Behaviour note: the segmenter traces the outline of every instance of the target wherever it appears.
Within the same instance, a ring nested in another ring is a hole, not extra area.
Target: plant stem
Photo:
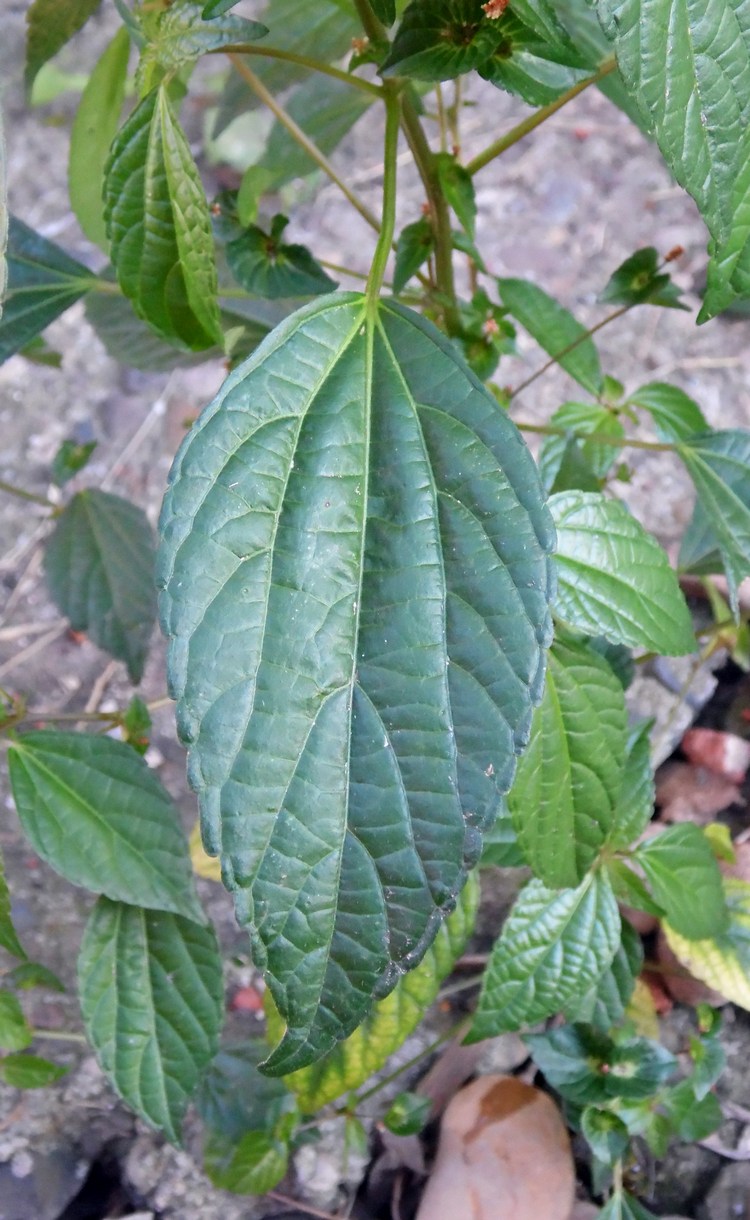
[[[441,85],[439,81],[435,88],[439,126],[440,142],[440,148],[441,152],[447,152],[447,144],[448,128],[446,110]]]
[[[51,1030],[39,1028],[35,1028],[31,1030],[33,1037],[47,1040],[68,1041],[86,1045],[87,1041],[84,1035],[77,1033],[65,1031]]]
[[[6,481],[0,479],[0,490],[17,498],[32,502],[43,506],[54,511],[59,507],[54,504],[47,498],[38,494],[30,492]]]
[[[468,1023],[467,1017],[463,1019],[444,1033],[406,1062],[394,1070],[364,1092],[355,1097],[355,1108],[376,1094],[406,1071],[410,1069],[436,1050],[442,1045],[451,1040],[464,1030]],[[348,1106],[337,1112],[351,1112],[352,1107]]]
[[[514,389],[510,391],[509,401],[519,394],[556,364],[560,363],[561,359],[568,355],[583,343],[610,323],[627,313],[634,305],[628,304],[620,307],[592,327],[584,331],[574,340],[564,348],[551,357],[547,362]]]
[[[265,1197],[279,1202],[320,1220],[339,1220],[332,1213],[318,1209],[275,1190],[270,1190],[266,1192]]]
[[[604,61],[593,75],[578,82],[553,102],[539,109],[522,121],[467,163],[465,168],[469,174],[474,175],[509,148],[518,142],[590,86],[597,83],[613,71],[617,64],[613,56]]]
[[[121,714],[117,712],[59,712],[35,709],[26,711],[21,719],[17,723],[23,723],[27,721],[42,722],[52,721],[59,722],[96,722],[107,721],[116,722]]]
[[[374,316],[383,282],[388,258],[390,254],[394,234],[397,184],[397,157],[401,107],[399,93],[389,84],[383,87],[386,110],[386,122],[384,148],[384,167],[381,229],[366,287],[369,315]]]
[[[248,44],[233,48],[233,53],[249,56],[257,56],[276,59],[298,65],[302,67],[337,79],[353,87],[368,93],[377,98],[382,96],[383,91],[381,87],[371,82],[353,75],[354,74],[313,58],[277,48]]]
[[[633,438],[591,434],[578,432],[572,429],[550,425],[540,425],[521,420],[514,420],[516,427],[522,431],[536,434],[566,437],[570,435],[587,443],[606,445],[613,448],[633,448],[661,452],[674,452],[676,448],[675,443],[667,442],[652,442]]]
[[[318,167],[322,169],[369,225],[378,233],[380,228],[377,218],[341,178],[328,159],[266,88],[262,82],[238,54],[229,53],[228,57],[234,68],[292,137]]]

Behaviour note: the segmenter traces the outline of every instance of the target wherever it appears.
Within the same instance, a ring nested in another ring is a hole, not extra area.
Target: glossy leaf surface
[[[678,387],[663,382],[653,382],[640,387],[630,398],[630,402],[637,407],[644,408],[650,413],[660,439],[667,442],[682,441],[696,434],[708,432],[709,427],[698,404]]]
[[[263,37],[268,32],[265,26],[255,21],[226,12],[217,12],[206,15],[206,6],[198,0],[172,0],[171,4],[144,12],[141,19],[148,39],[139,64],[138,77],[143,94],[158,84],[163,75],[177,70],[205,54],[239,47]]]
[[[489,20],[484,14],[481,0],[412,0],[405,11],[389,54],[381,69],[384,77],[405,75],[428,81],[450,80],[477,67],[487,60],[503,37],[501,23]]]
[[[182,739],[190,746],[190,778],[200,797],[205,847],[222,858],[224,874],[288,1029],[268,1068],[283,1075],[319,1057],[359,1024],[375,999],[389,993],[401,972],[418,963],[480,854],[480,830],[491,823],[529,729],[532,706],[541,694],[549,620],[551,529],[533,462],[513,426],[441,335],[427,321],[393,304],[381,304],[371,319],[360,296],[338,293],[291,316],[226,384],[178,453],[161,517],[162,624],[172,640],[169,667]]]
[[[156,599],[153,582],[154,560],[153,535],[143,511],[125,499],[94,489],[75,494],[61,514],[45,551],[45,573],[51,594],[60,611],[67,616],[74,630],[87,632],[95,643],[126,664],[131,678],[135,683],[141,678],[156,613]]]
[[[517,319],[550,357],[554,358],[565,371],[594,396],[599,394],[603,379],[597,350],[591,338],[586,335],[585,328],[564,307],[531,281],[511,278],[497,280],[503,302],[513,317]]]
[[[68,732],[37,731],[27,733],[12,744],[9,754],[12,789],[21,824],[35,851],[71,883],[128,903],[174,912],[204,923],[193,886],[186,842],[176,809],[162,785],[132,748],[106,736]]]
[[[701,940],[725,931],[728,925],[728,917],[723,895],[721,875],[708,839],[695,824],[687,823],[671,827],[641,845],[635,855],[656,900],[666,913],[667,920],[678,933],[692,940]]]
[[[750,431],[728,430],[702,435],[680,446],[679,452],[696,489],[698,500],[696,512],[683,541],[686,550],[693,544],[696,533],[707,532],[720,551],[727,578],[732,608],[738,613],[738,585],[750,572]]]
[[[87,267],[68,256],[61,248],[44,238],[15,217],[10,217],[7,250],[7,286],[0,323],[0,363],[23,348],[89,289],[92,276]]]
[[[236,238],[228,242],[225,249],[228,265],[238,283],[250,294],[269,299],[315,296],[335,290],[336,285],[304,245],[282,241],[281,237],[288,219],[280,215],[275,217],[268,232],[255,225],[249,227]]]
[[[733,878],[725,878],[723,884],[729,922],[727,928],[717,936],[699,940],[690,939],[680,934],[668,923],[663,925],[668,944],[682,965],[696,978],[744,1009],[750,1010],[750,886],[747,882]]]
[[[203,1070],[216,1052],[223,1015],[223,984],[221,959],[213,929],[162,911],[150,911],[100,897],[84,932],[78,967],[80,1000],[87,1034],[102,1067],[121,1097],[148,1123],[163,1130],[172,1141],[179,1142],[183,1114]]]
[[[597,491],[621,450],[617,444],[609,445],[602,442],[609,436],[616,442],[624,437],[623,425],[613,412],[597,403],[566,402],[549,419],[553,426],[569,430],[566,435],[552,435],[544,438],[540,451],[538,461],[543,484],[548,492],[559,492],[573,489]]]
[[[615,807],[614,821],[609,841],[613,846],[623,848],[632,845],[645,830],[653,814],[655,798],[655,783],[650,751],[650,739],[651,721],[646,721],[630,732],[619,795]]]

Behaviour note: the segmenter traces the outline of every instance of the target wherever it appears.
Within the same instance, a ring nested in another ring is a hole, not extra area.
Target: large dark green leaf
[[[59,517],[45,553],[45,573],[52,598],[75,630],[87,632],[95,643],[126,664],[131,678],[135,683],[141,678],[156,614],[156,599],[153,581],[154,559],[152,532],[143,511],[122,498],[92,488],[75,495]]]
[[[145,12],[141,20],[147,37],[138,70],[138,80],[143,93],[149,92],[166,74],[173,73],[205,54],[241,47],[262,37],[268,33],[267,27],[255,21],[225,12],[221,12],[205,16],[206,5],[200,0],[172,0],[169,5],[155,7],[153,12]]]
[[[748,121],[750,117],[750,10],[744,0],[597,0],[600,21],[615,51],[621,75],[653,130],[660,148],[676,179],[695,198],[711,234],[712,263],[708,294],[700,319],[706,319],[727,306],[738,291],[745,293],[750,286],[750,174],[748,170]]]
[[[186,138],[175,116],[165,87],[154,90],[137,106],[114,140],[105,175],[104,212],[112,258],[122,290],[140,314],[160,335],[178,338],[191,348],[202,349],[222,341],[217,296],[217,282],[210,218],[203,188]]]
[[[598,983],[612,962],[620,941],[620,920],[616,900],[606,875],[601,872],[588,873],[580,887],[556,892],[545,888],[540,881],[532,880],[522,890],[504,925],[500,938],[495,943],[485,974],[477,1012],[469,1036],[471,1042],[536,1023],[584,999]]]
[[[583,644],[556,642],[551,653],[543,700],[534,714],[530,744],[522,758],[508,802],[521,849],[530,867],[549,887],[576,886],[592,864],[611,829],[620,788],[627,742],[627,717],[622,686],[604,659]]]
[[[549,504],[558,532],[557,572],[558,582],[556,609],[563,621],[590,635],[602,635],[614,643],[644,648],[667,655],[693,652],[696,646],[691,617],[674,572],[663,549],[621,502],[595,493],[572,491],[553,495]]]
[[[27,89],[31,87],[39,69],[60,50],[83,26],[100,5],[101,0],[33,0],[26,14],[27,25],[26,78]]]
[[[83,231],[89,239],[106,251],[108,246],[103,210],[102,191],[105,167],[111,145],[117,131],[124,99],[131,42],[127,30],[121,27],[94,68],[83,92],[71,133],[68,173],[70,203]]]
[[[483,11],[482,0],[412,0],[404,14],[389,54],[381,69],[383,76],[410,76],[429,81],[447,80],[468,72],[484,63],[503,39],[502,21],[491,21]]]
[[[698,536],[702,537],[704,550],[712,544],[720,551],[726,573],[733,610],[738,613],[738,585],[750,572],[750,431],[730,430],[701,435],[679,446],[678,451],[696,488],[698,500],[695,516],[685,539],[694,549]]]
[[[101,1065],[119,1094],[146,1121],[162,1130],[177,1143],[185,1109],[204,1069],[216,1053],[223,1015],[222,963],[213,929],[165,912],[151,910],[99,898],[84,932],[78,967],[80,999],[87,1034]]]
[[[92,274],[84,265],[71,258],[59,247],[36,233],[17,218],[11,217],[8,231],[7,260],[8,280],[0,327],[0,363],[24,347],[72,304],[87,292],[91,285]]]
[[[598,395],[602,387],[602,374],[597,349],[583,326],[559,303],[530,281],[511,278],[497,280],[503,302],[513,317],[519,321],[549,356],[555,359],[565,371],[594,396]]]
[[[373,999],[389,993],[400,972],[418,964],[480,853],[480,830],[491,823],[528,733],[532,706],[541,695],[549,621],[552,531],[533,462],[512,424],[434,326],[392,303],[370,313],[360,295],[338,293],[289,317],[225,386],[188,437],[176,459],[163,511],[160,571],[162,624],[171,641],[169,669],[182,739],[191,747],[190,779],[199,794],[206,850],[222,856],[224,873],[288,1029],[268,1069],[283,1074],[318,1058],[361,1023]]]
[[[162,785],[132,748],[105,736],[82,733],[30,732],[13,742],[8,753],[12,788],[21,824],[35,851],[69,881],[114,899],[172,912],[203,923],[204,917],[195,894],[187,846],[176,809]]]
[[[523,98],[530,105],[538,106],[547,105],[590,73],[595,65],[575,48],[563,27],[556,21],[553,8],[548,9],[537,0],[528,0],[528,3],[514,3],[497,24],[502,39],[491,55],[478,66],[481,76],[495,85]]]

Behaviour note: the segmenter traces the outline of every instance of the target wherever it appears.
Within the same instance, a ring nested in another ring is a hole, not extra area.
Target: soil
[[[748,321],[723,319],[696,330],[694,316],[705,267],[706,232],[690,199],[672,182],[656,151],[631,123],[596,91],[591,89],[477,177],[478,240],[491,274],[532,277],[590,325],[603,315],[595,300],[613,268],[637,248],[653,244],[662,254],[680,244],[686,252],[673,268],[693,313],[638,308],[599,336],[604,368],[631,388],[651,380],[673,380],[697,400],[713,426],[750,426]],[[194,1164],[198,1133],[188,1135],[187,1151],[172,1149],[136,1122],[112,1094],[90,1054],[73,1041],[39,1045],[70,1071],[58,1088],[25,1094],[0,1086],[0,1220],[101,1220],[142,1211],[161,1220],[239,1220],[282,1214],[284,1203],[234,1198],[211,1189]],[[0,368],[1,477],[50,496],[50,462],[64,437],[98,441],[94,459],[72,487],[98,485],[136,500],[155,522],[170,460],[186,426],[217,389],[225,373],[219,361],[168,375],[136,373],[110,361],[77,304],[48,330],[49,343],[64,355],[61,370],[33,366],[17,356]],[[0,531],[0,686],[28,695],[32,708],[64,710],[121,706],[132,694],[122,667],[68,630],[44,589],[41,544],[48,527],[34,506],[4,497]],[[67,202],[66,169],[69,124],[78,98],[69,92],[31,111],[24,102],[20,82],[26,0],[0,0],[0,61],[11,210],[92,267],[101,261],[80,232]],[[3,795],[0,840],[13,890],[15,923],[31,955],[54,969],[68,986],[65,995],[29,992],[25,1006],[33,1024],[58,1033],[81,1029],[74,990],[76,949],[92,899],[61,881],[23,844],[7,792]],[[310,244],[319,257],[367,272],[373,235],[331,184],[317,175],[300,188],[289,237]],[[693,496],[679,464],[636,451],[622,495],[668,547],[674,545],[688,521]],[[716,1220],[737,1214],[737,1180],[748,1176],[715,1154],[698,1148],[702,1162],[673,1166],[669,1187],[661,1180],[658,1199],[665,1208]],[[305,1152],[285,1187],[317,1207],[335,1209],[342,1200],[341,1132],[333,1128],[315,1153]],[[355,128],[333,158],[345,175],[356,165],[354,186],[373,211],[379,207],[381,125],[370,115]],[[464,125],[465,154],[469,157],[528,112],[521,103],[489,87],[474,89]],[[173,795],[189,829],[196,818],[169,707],[156,711],[149,761]],[[253,979],[245,937],[236,929],[229,901],[215,884],[201,882],[201,893],[228,954],[229,993]],[[563,374],[552,371],[514,403],[514,417],[537,422],[577,390]],[[66,71],[86,70],[113,30],[113,6],[105,5],[58,61]],[[739,1047],[731,1066],[750,1105],[750,1029],[745,1013],[731,1013],[731,1032]],[[402,149],[399,223],[417,219],[423,200],[417,178]],[[501,383],[515,385],[544,361],[537,348],[521,335],[518,355],[502,364]],[[163,645],[156,639],[140,693],[157,700],[165,691]],[[650,715],[658,698],[674,707],[670,684],[658,676],[640,699],[640,713]],[[481,927],[497,926],[510,898],[489,887]],[[204,121],[204,98],[186,102],[187,129],[197,137]],[[430,1022],[401,1052],[405,1061],[430,1040]],[[235,1034],[257,1028],[255,1013],[233,1015]],[[210,195],[222,174],[202,164]],[[352,1185],[367,1169],[367,1158],[350,1173]],[[352,1215],[374,1216],[365,1198]],[[703,680],[703,702],[714,682],[704,674]]]

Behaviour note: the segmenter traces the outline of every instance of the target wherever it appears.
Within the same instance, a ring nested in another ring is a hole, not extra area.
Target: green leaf
[[[475,233],[475,222],[477,210],[473,181],[466,169],[458,163],[454,155],[447,153],[438,153],[434,161],[443,192],[448,203],[455,213],[461,225],[468,235],[473,241]]]
[[[630,307],[640,304],[648,303],[652,305],[685,310],[690,307],[680,301],[682,290],[672,282],[670,274],[660,271],[661,261],[658,253],[654,246],[638,250],[621,264],[613,273],[599,297],[599,302],[625,305]]]
[[[545,436],[538,458],[540,472],[545,490],[551,493],[574,489],[597,491],[621,450],[617,444],[609,445],[602,443],[609,436],[615,441],[624,438],[625,432],[622,424],[613,411],[596,403],[567,402],[555,411],[549,421],[554,427],[571,429],[565,436]],[[593,438],[587,442],[586,436]]]
[[[377,18],[387,26],[391,26],[396,21],[396,0],[371,0],[371,6]]]
[[[530,24],[520,18],[525,6],[516,3],[502,15],[502,20],[496,23],[503,37],[491,55],[478,65],[479,74],[494,85],[520,97],[534,107],[548,105],[591,73],[591,65],[574,47],[561,26],[556,25],[555,38],[546,37],[536,23]]]
[[[84,89],[71,132],[68,174],[70,203],[82,230],[90,240],[106,251],[108,244],[103,212],[102,188],[109,151],[117,131],[123,104],[131,42],[126,28],[121,26],[94,68]]]
[[[585,329],[567,310],[540,288],[529,281],[511,278],[502,278],[497,281],[504,304],[535,340],[567,373],[594,396],[599,395],[603,380],[597,349]]]
[[[16,218],[11,216],[9,225],[7,255],[8,281],[0,328],[0,364],[23,348],[71,305],[87,292],[91,285],[92,275],[84,265],[71,258],[55,244],[42,237]]]
[[[555,12],[581,53],[586,55],[592,65],[599,66],[610,56],[610,46],[593,9],[581,0],[555,0]],[[597,82],[597,88],[626,114],[641,130],[646,137],[650,135],[649,125],[625,86],[619,73],[616,69]]]
[[[416,1134],[422,1130],[428,1120],[432,1105],[431,1099],[409,1091],[398,1093],[382,1120],[387,1130],[394,1134],[402,1136]]]
[[[138,682],[142,675],[156,612],[156,600],[153,582],[154,551],[151,529],[142,510],[120,497],[92,489],[76,493],[58,518],[45,552],[45,574],[52,598],[62,613],[68,617],[74,630],[87,632],[95,643],[116,658],[125,662],[132,682]]]
[[[69,439],[64,441],[56,453],[52,463],[51,471],[52,481],[61,488],[86,466],[97,445],[96,441],[78,443]]]
[[[29,1054],[13,1053],[0,1058],[0,1077],[8,1086],[20,1089],[46,1088],[57,1081],[68,1071],[67,1067],[57,1065],[45,1059]]]
[[[148,40],[142,54],[137,77],[142,96],[160,83],[163,77],[174,73],[205,54],[237,48],[261,38],[268,33],[267,26],[220,10],[206,16],[206,6],[203,0],[173,0],[148,18]]]
[[[734,878],[724,878],[723,885],[729,920],[728,928],[717,936],[698,941],[681,936],[668,923],[663,926],[669,946],[682,965],[696,978],[718,991],[740,1007],[750,1010],[750,884]]]
[[[662,1101],[663,1108],[674,1129],[676,1136],[681,1140],[691,1143],[705,1139],[717,1129],[725,1121],[722,1109],[715,1095],[711,1093],[705,1093],[700,1099],[696,1098],[691,1079],[687,1079],[682,1081],[667,1092]]]
[[[472,931],[479,902],[479,882],[475,872],[470,874],[455,910],[440,928],[435,940],[418,966],[401,978],[392,992],[374,1005],[361,1026],[317,1063],[286,1076],[284,1084],[293,1091],[303,1112],[313,1114],[343,1094],[356,1090],[376,1073],[416,1027],[437,996],[440,985],[463,951]],[[274,1041],[281,1032],[281,1021],[272,1004],[265,1002],[270,1036]]]
[[[706,521],[720,551],[726,572],[732,610],[738,615],[738,585],[750,572],[750,431],[728,430],[705,434],[681,444],[677,450],[696,488],[701,518]],[[697,526],[687,532],[692,537]]]
[[[621,786],[627,739],[627,717],[622,686],[605,661],[583,644],[557,642],[552,648],[543,700],[534,714],[530,744],[520,761],[508,802],[522,852],[535,873],[551,888],[577,885],[595,860],[610,831]]]
[[[540,697],[549,630],[550,526],[531,458],[509,420],[432,324],[391,302],[370,311],[359,295],[338,293],[293,314],[225,385],[180,449],[162,513],[159,581],[163,627],[171,638],[169,672],[182,739],[191,747],[190,777],[199,794],[205,849],[222,857],[224,875],[288,1029],[267,1068],[282,1075],[318,1058],[361,1023],[372,1002],[392,989],[400,972],[419,963],[480,853],[480,831],[492,821],[528,732],[532,703]]]
[[[676,1069],[676,1060],[667,1050],[657,1043],[644,1038],[616,1038],[585,1025],[567,1025],[543,1034],[526,1035],[525,1039],[535,1062],[544,1074],[549,1084],[568,1100],[576,1104],[602,1104],[614,1099],[636,1101],[651,1097]]]
[[[625,1191],[620,1190],[615,1192],[602,1209],[598,1212],[596,1220],[657,1220],[653,1213],[647,1210],[636,1198]]]
[[[8,991],[0,988],[0,1046],[3,1050],[16,1051],[25,1049],[32,1042],[32,1032],[24,1015],[17,997]]]
[[[615,643],[644,648],[667,655],[691,653],[696,647],[691,617],[676,576],[663,549],[619,501],[594,493],[571,491],[552,496],[549,503],[559,537],[556,561],[558,576],[556,611],[566,623],[591,635],[601,635]]]
[[[750,196],[746,134],[750,110],[750,12],[742,0],[706,0],[698,5],[689,0],[596,0],[599,18],[616,54],[619,69],[631,93],[653,130],[661,151],[677,181],[694,197],[711,233],[712,268],[709,278],[709,293],[699,320],[704,320],[727,305],[737,290],[746,290]]]
[[[65,994],[66,988],[57,975],[40,963],[26,961],[6,973],[5,978],[16,990],[28,990],[41,987]]]
[[[19,940],[12,920],[10,895],[5,876],[3,855],[0,851],[0,946],[13,956],[23,960],[27,956]]]
[[[216,295],[217,283],[210,218],[204,192],[187,140],[175,117],[165,87],[154,90],[135,109],[115,138],[105,172],[104,215],[114,264],[122,291],[132,302],[137,313],[163,337],[176,338],[197,351],[223,341]]]
[[[629,737],[619,796],[616,802],[612,829],[609,842],[613,848],[627,848],[637,840],[650,822],[654,812],[655,790],[654,774],[650,751],[650,735],[653,721],[645,721],[632,730]]]
[[[165,1131],[169,1139],[177,1143],[185,1109],[203,1070],[216,1052],[223,1015],[222,963],[213,929],[165,912],[148,910],[100,897],[84,932],[78,965],[80,1000],[87,1034],[102,1067],[120,1096],[147,1122]]]
[[[583,1111],[581,1118],[581,1130],[595,1157],[605,1165],[611,1165],[622,1156],[628,1145],[630,1137],[627,1127],[615,1113],[588,1105]]]
[[[429,81],[439,81],[455,78],[478,67],[487,60],[503,37],[502,22],[492,21],[483,13],[482,0],[412,0],[405,11],[388,56],[380,69],[383,77],[408,76]]]
[[[524,887],[512,909],[494,946],[485,974],[477,1012],[468,1038],[471,1042],[534,1024],[560,1011],[577,997],[583,998],[600,979],[612,962],[620,940],[620,919],[615,898],[606,875],[590,872],[576,890],[551,891],[535,878]]]
[[[203,6],[202,13],[202,17],[207,20],[224,14],[229,11],[239,3],[239,0],[209,0]]]
[[[622,859],[616,857],[608,859],[606,867],[609,877],[618,900],[637,910],[646,912],[660,918],[664,916],[664,909],[653,900],[644,882]]]
[[[12,789],[22,827],[37,854],[70,882],[122,901],[176,913],[200,922],[206,922],[194,892],[187,845],[177,811],[164,788],[135,751],[110,737],[89,734],[36,731],[27,733],[10,745],[9,760]]]
[[[101,0],[33,0],[26,14],[27,32],[26,67],[25,76],[26,86],[29,90],[41,66],[58,53],[62,48],[83,26],[100,5]]]
[[[236,1145],[215,1137],[209,1137],[204,1150],[204,1171],[212,1183],[218,1188],[242,1195],[264,1195],[281,1181],[287,1171],[289,1154],[286,1144],[263,1131],[251,1131],[242,1136]]]
[[[507,806],[504,802],[493,824],[483,837],[483,849],[480,863],[481,867],[494,866],[503,868],[512,867],[525,867],[526,861],[518,843],[517,835]]]
[[[276,216],[271,224],[270,234],[256,226],[250,226],[237,238],[227,243],[225,250],[228,265],[238,283],[251,294],[270,299],[313,296],[335,290],[336,285],[304,245],[284,243],[279,239],[288,222],[285,216]]]
[[[265,1041],[260,1038],[250,1038],[239,1044],[227,1046],[218,1053],[203,1076],[194,1100],[199,1116],[213,1134],[235,1145],[247,1131],[274,1132],[288,1121],[289,1116],[297,1112],[297,1102],[285,1081],[262,1074],[257,1068],[267,1052]]]
[[[697,1100],[702,1100],[720,1077],[726,1066],[726,1055],[722,1046],[717,1037],[690,1038],[690,1051],[694,1066],[690,1079],[692,1089]]]
[[[635,855],[658,904],[664,908],[667,920],[677,933],[691,940],[700,940],[716,936],[728,928],[728,914],[723,894],[721,876],[708,840],[696,824],[686,823],[669,828],[639,847]]]
[[[576,998],[565,1009],[563,1014],[567,1020],[587,1022],[606,1032],[622,1020],[634,990],[636,980],[642,967],[644,956],[640,937],[626,919],[621,923],[621,941],[610,965],[589,993],[581,998]]]
[[[665,442],[677,442],[686,440],[695,434],[709,432],[709,426],[698,404],[679,388],[666,383],[654,382],[639,388],[629,399],[629,403],[635,407],[644,408],[650,413],[660,439]]]
[[[405,226],[398,236],[393,281],[394,293],[400,293],[408,282],[428,259],[433,252],[435,243],[433,228],[425,216],[417,221]]]

